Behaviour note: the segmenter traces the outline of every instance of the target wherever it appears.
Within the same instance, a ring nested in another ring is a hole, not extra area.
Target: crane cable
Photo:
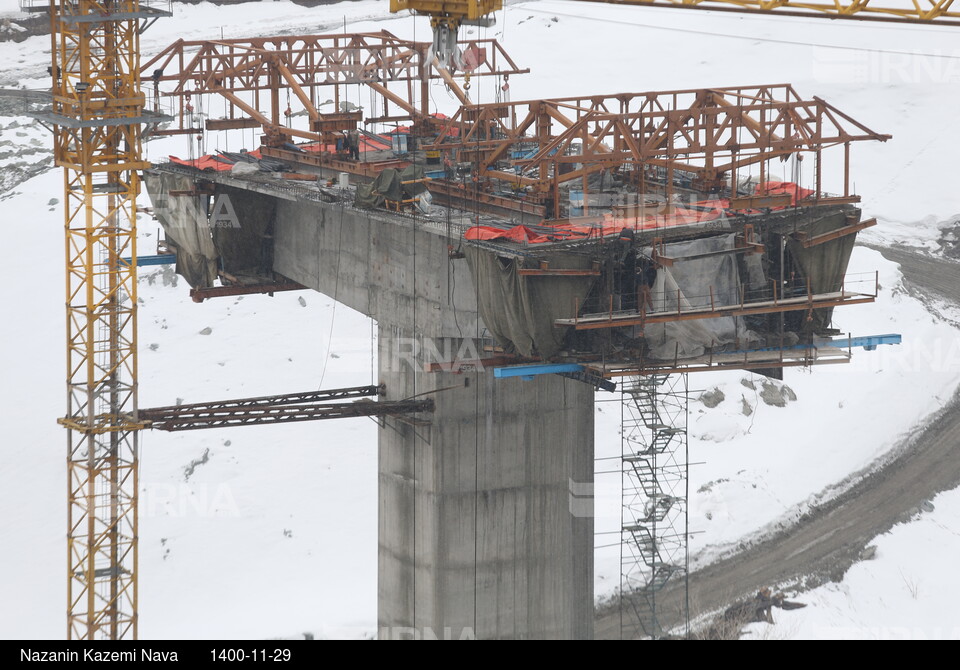
[[[554,12],[526,7],[527,11],[554,16],[563,16],[568,18],[606,23],[612,23],[664,31],[741,40],[753,42],[759,42],[860,52],[865,53],[876,53],[918,57],[938,58],[960,60],[960,54],[932,53],[858,47],[846,45],[824,44],[782,39],[741,35],[711,31],[643,23],[560,12]]]

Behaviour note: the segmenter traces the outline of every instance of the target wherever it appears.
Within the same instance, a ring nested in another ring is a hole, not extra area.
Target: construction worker
[[[347,137],[348,142],[347,143],[349,155],[350,159],[358,161],[360,160],[360,153],[359,149],[360,137],[359,130],[353,129],[348,132]]]

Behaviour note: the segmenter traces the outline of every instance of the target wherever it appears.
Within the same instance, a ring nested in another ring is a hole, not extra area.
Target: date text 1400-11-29
[[[267,648],[255,649],[232,648],[230,649],[212,649],[211,652],[213,662],[268,662],[272,661],[283,662],[287,662],[292,660],[292,652],[290,648],[279,648],[271,649]]]

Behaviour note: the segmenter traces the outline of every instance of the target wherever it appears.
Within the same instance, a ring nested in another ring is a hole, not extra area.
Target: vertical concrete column
[[[387,418],[379,433],[379,625],[381,638],[592,638],[593,628],[593,525],[591,501],[581,496],[593,488],[594,391],[590,386],[554,375],[540,376],[531,381],[495,379],[491,370],[455,374],[423,371],[424,363],[471,358],[478,352],[473,340],[415,338],[400,328],[379,328],[379,375],[390,400],[430,393],[437,406],[428,425]]]

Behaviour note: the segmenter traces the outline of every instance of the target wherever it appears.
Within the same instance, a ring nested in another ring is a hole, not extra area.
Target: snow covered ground
[[[802,594],[798,599],[808,605],[804,609],[789,611],[774,610],[775,626],[764,623],[750,624],[746,639],[836,639],[893,640],[960,639],[960,621],[956,613],[956,557],[960,550],[960,489],[939,494],[932,502],[930,510],[919,513],[908,523],[898,525],[872,543],[875,553],[872,558],[855,564],[839,583],[831,583]]]
[[[225,637],[368,637],[376,628],[376,434],[370,419],[144,436],[141,515],[141,637],[146,638]],[[865,236],[871,241],[937,249],[942,227],[960,212],[960,201],[949,181],[960,131],[943,112],[960,104],[960,62],[955,28],[884,26],[634,8],[548,0],[509,4],[494,29],[474,29],[501,40],[517,62],[533,73],[511,81],[513,99],[601,92],[791,82],[802,96],[819,95],[873,129],[895,135],[885,144],[853,147],[853,175],[866,212],[883,223]],[[838,309],[836,325],[854,334],[903,333],[904,345],[856,355],[851,365],[787,371],[785,381],[797,398],[780,408],[763,402],[762,378],[740,373],[694,375],[690,386],[725,396],[715,408],[691,402],[691,479],[691,548],[700,563],[794,520],[886,454],[931,413],[943,406],[960,382],[960,339],[955,328],[903,291],[898,267],[867,248],[857,248],[850,272],[879,272],[882,291],[878,304]],[[0,292],[12,324],[3,330],[0,364],[5,376],[0,395],[0,511],[0,545],[8,548],[1,560],[0,599],[20,605],[0,614],[5,637],[56,638],[64,635],[64,435],[53,419],[63,411],[62,182],[52,170],[0,194],[0,210],[8,241]],[[141,406],[354,385],[373,379],[371,321],[317,293],[290,293],[193,303],[168,272],[145,267],[140,285]],[[883,637],[903,628],[901,614],[911,606],[925,630],[958,635],[940,599],[960,586],[950,565],[960,499],[954,491],[935,500],[937,511],[878,540],[877,560],[854,567],[841,585],[823,587],[802,598],[810,608],[779,615],[786,625],[767,635]],[[176,39],[292,32],[381,29],[423,40],[430,34],[425,20],[387,17],[386,2],[364,0],[308,9],[283,1],[219,8],[206,4],[182,7],[143,36],[147,56]],[[50,40],[39,36],[20,44],[0,43],[1,79],[8,85],[42,86]],[[619,522],[619,477],[598,474],[597,531],[617,530]],[[597,403],[597,456],[620,454],[618,404]],[[7,155],[6,140],[32,151],[36,132],[9,128],[14,119],[3,118],[0,163],[6,172],[37,157]],[[618,586],[617,548],[597,549],[597,596]],[[149,144],[150,158],[187,152],[176,138]],[[153,253],[158,225],[141,217],[141,253]],[[455,105],[441,85],[433,88],[434,101],[447,111]],[[472,91],[482,99],[492,98],[492,84],[479,81]],[[827,171],[825,187],[837,191],[838,173]],[[960,315],[943,305],[941,313],[956,322]],[[615,536],[598,534],[597,545],[609,545]]]

